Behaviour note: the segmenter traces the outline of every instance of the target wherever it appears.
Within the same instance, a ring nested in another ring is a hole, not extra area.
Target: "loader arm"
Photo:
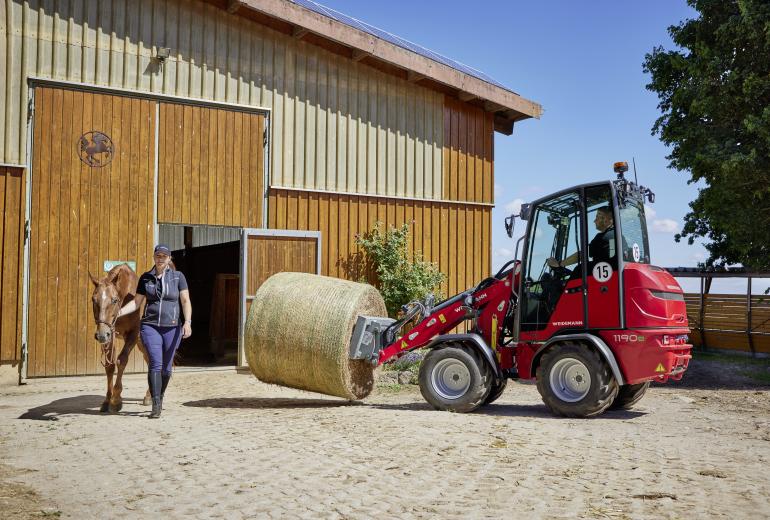
[[[407,352],[427,346],[437,336],[448,333],[467,320],[474,320],[473,332],[480,334],[490,347],[496,351],[504,319],[510,305],[514,280],[518,278],[517,269],[511,268],[483,281],[477,286],[456,295],[446,300],[430,310],[413,328],[390,343],[383,346],[379,353],[378,364],[382,364]],[[492,320],[490,304],[494,307],[493,311],[497,318]]]

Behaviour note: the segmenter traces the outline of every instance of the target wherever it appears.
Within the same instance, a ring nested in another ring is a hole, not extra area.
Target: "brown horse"
[[[148,357],[144,346],[139,342],[140,318],[139,309],[117,319],[118,311],[135,297],[138,278],[136,273],[126,264],[120,264],[111,269],[104,278],[96,279],[89,271],[89,276],[95,287],[92,296],[92,302],[96,327],[95,338],[102,348],[102,361],[107,377],[107,393],[100,412],[119,412],[122,407],[122,376],[133,347],[138,344],[146,362]],[[117,356],[116,336],[123,338],[123,348]],[[143,401],[144,406],[152,403],[148,388]],[[117,378],[113,386],[113,377],[117,367]]]

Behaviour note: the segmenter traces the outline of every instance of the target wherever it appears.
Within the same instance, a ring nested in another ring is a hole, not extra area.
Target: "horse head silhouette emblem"
[[[78,143],[79,159],[90,167],[103,167],[109,164],[113,158],[114,145],[110,137],[101,132],[95,131],[84,133],[80,138]]]

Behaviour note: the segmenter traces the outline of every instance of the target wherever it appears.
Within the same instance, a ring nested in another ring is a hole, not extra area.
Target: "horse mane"
[[[111,269],[105,277],[106,281],[113,283],[116,287],[121,298],[124,299],[128,296],[135,296],[136,292],[138,278],[135,272],[126,264],[119,264]]]

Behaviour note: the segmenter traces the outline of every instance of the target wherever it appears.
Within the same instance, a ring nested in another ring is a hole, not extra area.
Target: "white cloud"
[[[494,255],[497,257],[511,258],[514,252],[507,248],[499,248],[495,250]]]
[[[645,204],[644,208],[647,219],[648,220],[656,219],[654,218],[657,216],[657,212],[650,206]]]
[[[524,202],[524,200],[520,198],[516,198],[505,205],[506,212],[514,214],[520,214],[521,206]]]
[[[679,231],[679,224],[675,220],[669,219],[657,219],[652,221],[652,229],[654,232],[665,233],[675,233]]]

